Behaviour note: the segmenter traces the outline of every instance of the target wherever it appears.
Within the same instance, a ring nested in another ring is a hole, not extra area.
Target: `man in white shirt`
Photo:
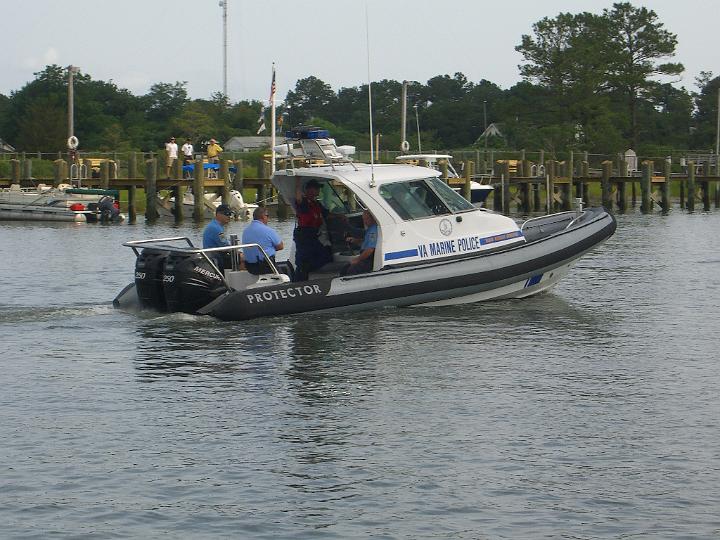
[[[185,142],[181,148],[184,158],[184,163],[187,164],[193,161],[193,157],[194,149],[190,139],[188,138]]]
[[[165,144],[166,156],[166,176],[169,180],[170,176],[170,172],[174,163],[178,156],[178,147],[175,141],[175,137],[171,137],[168,143]]]

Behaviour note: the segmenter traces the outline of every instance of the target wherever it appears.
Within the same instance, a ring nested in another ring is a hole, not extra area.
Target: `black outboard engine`
[[[192,314],[228,290],[217,269],[208,262],[202,254],[174,252],[168,256],[165,266],[163,277],[163,281],[167,311],[174,312],[179,311]]]
[[[112,197],[108,196],[103,196],[100,200],[98,204],[98,210],[100,214],[100,220],[103,222],[114,222],[118,220],[119,215],[120,211],[115,205],[115,201]]]
[[[151,248],[144,248],[136,260],[135,273],[135,282],[137,294],[142,307],[164,312],[166,309],[166,303],[163,286],[163,274],[166,260],[168,256],[168,251]]]

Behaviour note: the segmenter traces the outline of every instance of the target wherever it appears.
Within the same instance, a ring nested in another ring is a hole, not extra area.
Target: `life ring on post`
[[[77,137],[73,135],[74,136],[70,136],[67,140],[67,144],[69,149],[73,150],[77,149],[78,145],[79,145],[79,141]]]
[[[410,146],[408,141],[402,141],[401,145],[401,149],[403,152],[407,152],[409,150]]]

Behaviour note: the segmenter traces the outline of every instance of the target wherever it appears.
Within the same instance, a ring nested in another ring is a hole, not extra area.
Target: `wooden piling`
[[[541,193],[541,187],[539,183],[532,184],[533,200],[533,205],[532,210],[536,212],[540,212],[542,208]]]
[[[238,190],[242,195],[242,191],[244,187],[244,174],[243,167],[244,165],[243,160],[235,160],[234,163],[236,168],[236,172],[233,181],[233,189]]]
[[[506,215],[510,213],[510,165],[509,160],[505,160],[501,167],[502,175],[504,179],[503,185],[502,196],[502,212]]]
[[[711,182],[705,178],[703,178],[700,183],[702,194],[703,210],[706,212],[710,211],[711,200],[710,191]],[[703,169],[703,176],[706,177],[710,176],[711,174],[709,163],[706,163]]]
[[[442,159],[438,161],[439,166],[442,180],[446,183],[448,183],[448,164],[447,160],[443,159]]]
[[[20,160],[16,159],[12,159],[10,162],[11,184],[20,184],[21,178],[21,164]]]
[[[258,205],[266,205],[268,196],[267,195],[267,190],[266,185],[264,181],[270,177],[269,176],[270,164],[263,159],[261,162],[260,173],[260,177],[263,181],[257,188],[257,193],[256,197]]]
[[[613,162],[608,160],[602,162],[601,192],[601,196],[602,206],[611,212],[613,204],[611,193],[611,186],[610,177],[612,176]]]
[[[28,180],[33,178],[32,171],[32,159],[24,157],[22,164],[22,174],[23,178]]]
[[[227,159],[221,159],[220,164],[219,177],[223,179],[224,183],[221,189],[222,204],[230,204],[230,191],[232,188],[230,180],[229,167],[229,163]]]
[[[107,160],[103,160],[100,165],[100,188],[105,189],[109,189],[110,167],[110,162]]]
[[[695,182],[695,163],[691,161],[688,164],[687,193],[687,211],[693,212],[695,208],[696,187]]]
[[[157,208],[157,164],[155,159],[150,159],[145,162],[146,200],[146,220],[153,223],[159,216]]]
[[[462,193],[464,198],[468,201],[471,201],[471,188],[472,174],[471,167],[472,161],[465,161],[464,166],[465,171],[465,175]]]
[[[652,209],[650,196],[651,192],[653,169],[653,162],[648,160],[642,162],[642,175],[640,184],[641,192],[641,213],[649,213]]]
[[[56,187],[62,183],[67,177],[67,163],[62,159],[57,159],[53,161],[53,169],[54,175],[53,182],[53,186]]]
[[[181,182],[178,182],[172,189],[173,192],[174,202],[173,214],[175,223],[182,223],[184,220],[184,200],[185,196],[186,188]]]
[[[627,208],[627,182],[623,181],[617,183],[617,196],[618,210],[624,213]],[[623,177],[627,177],[627,169],[625,161],[623,157],[619,162],[620,164],[620,168],[618,172],[618,176]]]
[[[193,193],[194,201],[193,219],[198,222],[204,220],[205,214],[205,196],[204,180],[205,180],[203,159],[196,159],[194,166]]]
[[[587,159],[587,152],[585,152],[585,158],[581,164],[581,171],[580,176],[584,178],[590,178],[589,163]],[[582,185],[582,195],[585,203],[588,207],[590,204],[590,195],[589,184],[585,181]]]
[[[183,167],[184,163],[183,160],[178,158],[179,159],[175,159],[171,168],[171,178],[177,180],[183,179]]]
[[[128,220],[130,224],[135,224],[137,220],[137,189],[135,185],[131,184],[128,189]]]
[[[671,170],[671,161],[667,158],[664,163],[664,177],[665,181],[661,187],[661,203],[663,212],[666,213],[670,210],[670,192]]]
[[[137,156],[135,152],[130,152],[128,159],[128,169],[127,178],[132,179],[137,178]]]
[[[547,212],[552,213],[555,209],[555,201],[554,197],[555,189],[556,165],[556,161],[551,159],[546,162],[546,172],[548,179],[546,188],[547,190],[547,195],[548,207]]]

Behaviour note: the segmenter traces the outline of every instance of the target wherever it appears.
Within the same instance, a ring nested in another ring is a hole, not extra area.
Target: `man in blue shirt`
[[[267,225],[269,219],[267,208],[263,207],[257,207],[253,213],[253,220],[243,232],[242,239],[243,244],[255,243],[262,247],[269,258],[275,263],[275,253],[285,247],[278,233],[273,229]],[[270,266],[260,250],[255,247],[243,248],[246,269],[251,273],[257,275],[272,272]]]
[[[363,239],[358,238],[353,235],[347,235],[345,240],[351,243],[360,244],[360,254],[352,259],[350,264],[342,270],[341,275],[353,275],[371,272],[373,268],[375,250],[377,242],[378,229],[374,218],[368,210],[364,210],[362,218],[365,229]]]
[[[228,205],[220,204],[216,209],[215,217],[205,228],[203,232],[203,249],[229,246],[229,241],[224,237],[225,226],[230,222],[232,215],[232,211]],[[221,271],[225,266],[226,257],[221,251],[211,255]]]

